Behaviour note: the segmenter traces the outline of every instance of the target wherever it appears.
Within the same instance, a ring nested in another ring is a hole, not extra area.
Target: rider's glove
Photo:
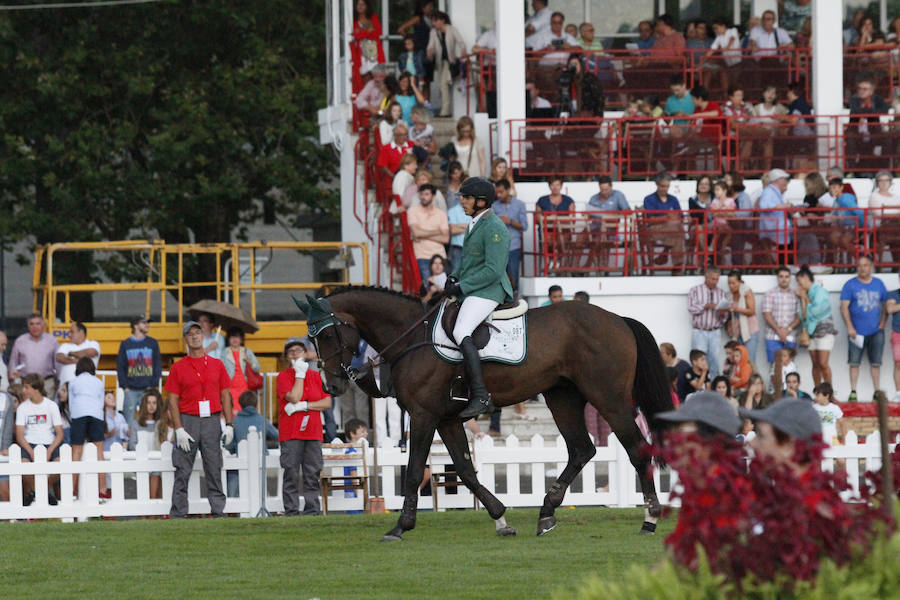
[[[453,276],[449,276],[445,284],[444,288],[444,292],[446,296],[461,296],[463,293],[459,280]]]

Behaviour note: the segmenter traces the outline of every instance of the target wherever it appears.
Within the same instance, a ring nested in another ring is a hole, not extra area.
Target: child
[[[692,369],[685,372],[680,382],[679,389],[680,400],[683,402],[687,396],[693,392],[707,390],[709,389],[710,380],[708,374],[709,370],[706,353],[697,349],[692,349],[689,355]]]
[[[782,348],[774,352],[775,360],[772,365],[770,372],[770,383],[769,392],[773,394],[776,398],[780,398],[785,388],[787,374],[799,371],[793,359],[796,355],[796,349],[792,348]]]
[[[721,253],[723,249],[730,246],[732,235],[729,219],[733,219],[735,215],[736,205],[735,200],[727,183],[723,180],[717,180],[713,186],[714,197],[710,204],[709,209],[714,211],[713,226],[715,234],[714,245],[717,253]]]
[[[104,442],[104,451],[109,451],[115,442],[123,443],[128,441],[129,428],[126,419],[120,412],[116,411],[116,397],[114,391],[107,391],[104,396],[105,415],[106,425],[106,438]]]
[[[864,212],[858,208],[857,198],[852,194],[844,191],[844,184],[841,178],[835,177],[828,180],[828,192],[819,199],[818,206],[828,206],[834,208],[834,216],[826,215],[825,222],[835,224],[839,227],[832,227],[829,233],[829,240],[832,246],[839,247],[852,256],[855,252],[856,237],[856,229],[864,227]]]
[[[721,88],[727,90],[730,83],[729,70],[741,62],[741,44],[737,29],[731,26],[723,19],[715,19],[712,24],[712,28],[716,36],[705,56],[702,66],[704,70],[702,82],[705,87],[710,87],[713,72],[718,72],[721,76]]]
[[[425,68],[426,56],[424,50],[415,50],[415,37],[411,34],[406,34],[403,39],[404,51],[399,54],[398,61],[398,68],[399,72],[409,72],[411,76],[415,78],[417,87],[424,88],[426,71]]]
[[[156,430],[156,424],[161,418],[163,411],[163,402],[160,392],[155,389],[148,389],[142,394],[134,425],[129,432],[128,449],[135,450],[139,443],[148,446],[148,450],[160,450]],[[149,489],[151,498],[161,497],[161,472],[151,472],[149,479]]]
[[[822,382],[814,388],[814,408],[817,412],[820,418],[822,425],[822,429],[823,441],[830,446],[840,445],[840,439],[843,435],[843,428],[841,420],[843,416],[842,410],[834,401],[834,395],[832,385],[827,382]]]
[[[359,419],[353,418],[348,420],[344,427],[348,439],[348,443],[359,446],[367,442],[368,429],[364,422]],[[344,476],[353,477],[357,475],[357,467],[344,467]],[[344,494],[345,498],[353,498],[357,497],[356,490],[344,490]],[[347,448],[345,454],[351,454],[357,452],[355,448]],[[347,511],[348,514],[360,514],[362,511],[357,510]],[[351,480],[345,480],[345,484],[350,484]]]

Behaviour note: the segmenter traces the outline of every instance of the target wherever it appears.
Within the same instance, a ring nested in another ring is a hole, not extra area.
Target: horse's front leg
[[[507,524],[504,516],[506,508],[489,490],[479,483],[469,452],[469,446],[463,425],[459,420],[443,421],[438,427],[441,438],[451,457],[457,473],[462,481],[483,505],[495,523],[497,535],[502,536],[516,536],[516,529]],[[437,493],[436,489],[431,493]]]
[[[406,472],[404,505],[396,526],[383,536],[382,541],[400,541],[404,532],[413,529],[415,525],[419,493],[419,487],[422,481],[427,460],[436,427],[435,421],[430,417],[423,419],[412,417],[410,423],[410,433],[409,456]]]

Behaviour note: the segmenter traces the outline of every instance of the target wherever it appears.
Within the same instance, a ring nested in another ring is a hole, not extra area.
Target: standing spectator
[[[710,376],[714,378],[720,374],[720,368],[723,364],[720,358],[720,350],[722,346],[720,331],[727,313],[728,299],[724,290],[718,287],[718,283],[721,273],[719,267],[711,266],[706,269],[704,283],[695,286],[690,289],[688,310],[691,315],[691,324],[692,328],[691,345],[692,349],[702,350],[708,357],[709,370]]]
[[[412,30],[412,34],[415,40],[415,48],[419,50],[424,50],[428,44],[430,32],[432,28],[432,20],[435,10],[435,4],[434,0],[417,0],[415,12],[413,17],[398,27],[397,32],[400,35],[406,35],[407,31]]]
[[[258,397],[255,391],[245,390],[238,399],[238,403],[242,408],[234,417],[234,437],[229,445],[225,445],[225,450],[236,455],[238,451],[238,444],[242,441],[247,439],[251,427],[255,427],[257,432],[262,436],[264,432],[264,439],[260,441],[265,446],[268,441],[278,441],[279,436],[278,431],[257,409]],[[229,470],[226,477],[228,497],[237,497],[239,493],[239,471]]]
[[[698,19],[693,22],[693,30],[689,29],[686,36],[685,48],[693,51],[686,54],[693,57],[693,62],[699,64],[710,48],[712,43],[709,34],[709,30],[706,21],[702,19]]]
[[[55,400],[58,406],[62,420],[63,425],[64,439],[64,444],[70,444],[70,431],[71,429],[69,411],[69,389],[67,383],[59,386]]]
[[[462,182],[465,177],[465,173],[460,163],[456,160],[448,161],[447,168],[447,175],[446,198],[448,210],[460,204],[459,197],[459,192]]]
[[[399,122],[394,126],[393,133],[393,139],[387,144],[381,146],[376,161],[376,165],[383,181],[387,182],[391,182],[395,174],[400,167],[403,157],[413,151],[414,143],[408,140],[408,127],[405,122]]]
[[[114,391],[106,391],[104,394],[104,418],[105,430],[103,446],[103,451],[109,451],[114,443],[119,442],[125,449],[129,436],[130,428],[122,413],[116,411],[116,407],[117,403]],[[106,477],[106,488],[100,491],[100,499],[108,499],[111,497],[110,490],[110,478]]]
[[[411,122],[411,112],[414,107],[418,105],[427,106],[427,100],[419,88],[414,77],[408,71],[403,71],[398,78],[399,91],[395,95],[395,101],[401,105],[402,109],[402,120],[407,123]]]
[[[750,103],[744,101],[745,94],[743,85],[739,82],[732,82],[728,89],[728,100],[722,108],[722,114],[729,117],[728,121],[731,126],[731,132],[739,135],[744,134],[751,128],[745,127],[755,115],[753,107]],[[751,138],[742,140],[739,150],[740,158],[742,164],[752,158],[754,140]]]
[[[170,518],[183,518],[188,512],[187,488],[198,448],[201,452],[207,488],[207,496],[213,516],[224,516],[225,496],[222,489],[221,474],[223,463],[220,440],[227,445],[232,441],[234,433],[233,427],[232,398],[229,390],[230,380],[222,362],[205,352],[203,333],[200,323],[189,320],[183,327],[183,338],[188,348],[188,354],[173,365],[165,385],[169,398],[172,426],[175,430],[176,446],[172,451],[172,461],[175,471]],[[224,415],[224,434],[219,420]]]
[[[412,127],[410,129],[408,134],[409,140],[413,142],[414,146],[413,151],[422,164],[423,168],[430,169],[432,157],[437,153],[434,128],[431,122],[431,116],[428,110],[423,106],[414,106],[411,112]]]
[[[821,285],[814,282],[814,275],[807,266],[803,265],[796,275],[797,286],[796,293],[800,301],[802,326],[807,332],[810,339],[808,347],[812,364],[812,371],[814,386],[824,382],[831,383],[832,375],[829,362],[830,353],[834,344],[836,331],[832,314],[831,304],[828,293]]]
[[[407,190],[415,189],[415,174],[418,167],[418,162],[414,153],[408,153],[402,157],[399,168],[393,178],[391,191],[393,196],[399,197],[401,201],[400,206],[396,206],[396,202],[391,203],[391,210],[393,211],[395,207],[400,212],[408,209],[412,202],[406,203],[402,201],[407,195]]]
[[[728,273],[727,278],[731,304],[728,309],[730,313],[730,321],[728,329],[729,337],[745,347],[751,363],[755,361],[758,343],[758,336],[759,326],[756,314],[755,297],[752,290],[743,280],[740,271],[733,270]]]
[[[76,365],[74,378],[68,382],[68,396],[71,424],[70,438],[72,447],[72,460],[77,461],[81,460],[85,441],[96,445],[98,459],[102,461],[105,438],[104,405],[104,383],[95,375],[96,369],[91,358],[86,356],[79,359]],[[99,492],[103,493],[106,489],[105,473],[100,472],[99,477]],[[78,493],[78,476],[76,473],[73,480],[74,491]]]
[[[8,341],[8,337],[4,331],[0,330],[0,392],[5,392],[8,390],[9,382],[9,372],[5,357]]]
[[[457,268],[460,264],[462,253],[462,246],[467,229],[472,218],[466,214],[457,198],[456,203],[448,209],[447,213],[450,237],[449,248],[449,259],[451,270]],[[450,195],[448,186],[448,199]]]
[[[484,146],[475,136],[474,123],[470,117],[464,116],[458,120],[456,128],[457,135],[452,141],[457,159],[460,163],[468,177],[483,177],[487,172]]]
[[[509,258],[507,264],[507,273],[510,279],[514,292],[518,290],[519,276],[523,247],[523,232],[527,227],[527,214],[525,205],[520,199],[512,197],[509,181],[503,177],[494,181],[496,193],[496,200],[492,206],[495,213],[506,226],[510,237]]]
[[[222,350],[222,362],[231,381],[230,390],[232,399],[239,399],[243,393],[249,389],[246,374],[250,368],[258,375],[261,371],[261,365],[250,348],[245,347],[245,335],[242,329],[238,327],[230,327],[227,332],[227,338],[228,346]],[[233,407],[234,412],[239,411],[242,407],[238,405]]]
[[[660,173],[655,177],[656,191],[643,199],[643,206],[645,213],[642,218],[648,221],[644,226],[648,233],[646,239],[641,241],[651,249],[650,262],[660,265],[665,263],[669,259],[665,252],[654,258],[652,253],[657,241],[662,243],[670,248],[673,269],[679,267],[683,269],[685,258],[685,245],[680,203],[676,197],[668,193],[672,178],[668,173]]]
[[[0,456],[8,456],[10,445],[14,442],[15,422],[15,414],[18,403],[17,397],[4,391],[0,391]],[[9,500],[9,475],[0,475],[0,502],[5,502]]]
[[[893,374],[896,393],[894,401],[900,400],[900,289],[890,291],[887,297],[885,308],[887,314],[891,315],[891,320],[892,328],[890,341],[892,349],[892,354],[894,362]]]
[[[770,241],[777,248],[784,250],[791,241],[792,237],[791,229],[789,225],[787,209],[791,209],[791,204],[785,200],[783,195],[787,188],[790,175],[781,169],[771,169],[768,174],[769,182],[761,194],[758,205],[763,212],[759,223],[761,239]]]
[[[794,47],[789,33],[785,29],[776,26],[777,17],[774,11],[767,10],[762,13],[761,25],[753,28],[749,35],[750,46],[754,57],[758,60],[763,57],[775,57],[779,51]]]
[[[424,87],[426,79],[426,66],[427,58],[424,51],[416,48],[415,43],[415,37],[411,34],[405,34],[403,40],[404,50],[398,55],[398,69],[401,73],[405,72],[409,73],[416,83],[416,87]]]
[[[550,28],[552,11],[548,7],[548,0],[532,0],[531,4],[533,11],[532,16],[527,19],[525,23],[525,35],[530,36]]]
[[[491,168],[490,179],[496,183],[498,181],[502,179],[506,180],[509,185],[509,193],[511,197],[516,198],[517,194],[514,180],[505,158],[501,157],[496,157],[491,163]]]
[[[213,358],[221,360],[222,353],[225,348],[225,341],[224,337],[221,333],[221,327],[216,326],[214,315],[207,313],[200,313],[197,317],[196,321],[200,325],[203,338],[203,349],[206,354]]]
[[[883,282],[878,278],[872,276],[874,263],[872,256],[866,254],[859,257],[857,265],[857,276],[847,281],[841,290],[841,314],[846,325],[849,340],[848,347],[848,359],[851,389],[848,402],[857,402],[856,388],[859,376],[859,369],[863,353],[867,352],[874,391],[880,387],[880,369],[884,340],[884,326],[887,314],[885,307],[887,292]]]
[[[34,373],[29,373],[23,377],[22,383],[25,400],[16,410],[15,423],[15,438],[23,453],[21,462],[34,462],[34,450],[38,445],[46,448],[48,461],[59,462],[59,448],[63,441],[62,419],[57,404],[45,397],[43,377]],[[26,495],[24,502],[26,507],[34,501],[34,475],[23,476],[23,490]],[[59,478],[59,475],[49,475],[49,481],[51,489]],[[53,492],[49,490],[49,501],[53,506],[57,503]]]
[[[414,252],[422,281],[427,280],[430,275],[430,258],[435,255],[446,256],[444,246],[449,240],[449,230],[448,215],[433,205],[433,199],[437,189],[432,184],[425,184],[419,187],[419,205],[410,207],[407,214],[408,221]]]
[[[833,389],[830,383],[824,382],[814,388],[814,402],[813,407],[819,415],[821,421],[823,441],[830,446],[835,446],[840,444],[840,438],[843,437],[843,425],[841,420],[843,416],[842,410],[835,402]]]
[[[800,313],[800,300],[790,288],[791,273],[787,267],[781,266],[776,270],[777,286],[766,292],[762,305],[763,318],[767,326],[765,346],[768,362],[772,365],[775,361],[775,352],[784,348],[793,349],[797,347],[796,331],[801,322]]]
[[[42,376],[42,388],[48,397],[55,397],[56,389],[56,364],[55,359],[58,343],[54,336],[45,331],[46,325],[42,315],[38,313],[32,313],[27,319],[28,332],[21,335],[14,342],[9,361],[10,368],[9,377],[14,381],[20,380],[27,374],[33,373]]]
[[[563,13],[557,11],[552,13],[549,28],[530,36],[526,38],[525,42],[526,48],[537,51],[555,49],[572,48],[577,46],[577,41],[573,36],[565,31],[563,26],[565,19]]]
[[[83,357],[90,358],[96,368],[99,363],[100,351],[100,345],[97,341],[87,339],[87,330],[82,322],[74,322],[70,327],[69,342],[61,344],[58,348],[56,356],[56,368],[60,385],[64,385],[75,378],[76,363]]]
[[[149,336],[149,319],[142,315],[132,317],[130,322],[132,335],[120,343],[117,360],[117,376],[118,386],[124,390],[124,411],[129,427],[134,425],[135,412],[145,391],[152,388],[158,388],[161,376],[161,355],[157,340]]]
[[[713,185],[713,193],[714,197],[709,206],[711,212],[710,217],[714,233],[713,246],[717,254],[718,261],[722,262],[727,260],[730,265],[731,261],[732,225],[735,215],[736,204],[732,193],[727,184],[724,180],[716,180]]]
[[[433,61],[435,82],[440,93],[441,105],[439,116],[448,118],[452,113],[452,87],[453,79],[459,74],[460,60],[466,56],[466,47],[461,35],[456,28],[452,26],[449,14],[439,11],[434,11],[432,18],[433,25],[426,52],[429,59]]]
[[[363,78],[368,75],[376,65],[385,62],[384,50],[380,41],[382,30],[380,19],[374,11],[371,0],[356,0],[355,5],[352,38],[350,45],[353,66],[352,77],[352,92],[357,92],[362,88]]]
[[[362,420],[354,418],[346,421],[344,426],[347,443],[358,446],[368,445],[368,426]],[[344,475],[348,477],[357,477],[358,469],[354,466],[344,467]],[[355,489],[344,489],[344,498],[356,498],[357,494]],[[356,454],[357,452],[355,447],[346,448],[345,454]],[[354,510],[346,512],[349,514],[358,514],[363,511]],[[345,480],[345,485],[351,485],[353,480]],[[363,483],[368,486],[368,481]],[[477,428],[477,422],[474,422]]]
[[[134,426],[129,429],[128,450],[136,450],[138,445],[146,446],[149,451],[160,451],[161,443],[158,436],[159,423],[163,420],[166,409],[161,393],[155,389],[149,389],[143,395],[138,410]],[[151,498],[161,497],[160,491],[161,477],[160,472],[151,472],[149,480],[150,494]]]
[[[350,420],[357,419],[367,424],[370,422],[370,398],[355,382],[349,381],[346,392],[338,398],[339,405],[341,409],[341,416],[343,427],[346,434],[346,425]],[[366,340],[360,339],[356,352],[351,360],[350,368],[360,373],[365,363],[365,356],[368,346]],[[434,265],[436,261],[433,256],[429,265]],[[443,258],[438,256],[438,260],[443,267]],[[424,286],[429,280],[423,280]]]
[[[280,464],[283,470],[283,503],[286,516],[299,516],[299,496],[302,491],[304,498],[303,514],[315,515],[320,514],[319,487],[320,472],[323,466],[322,449],[323,432],[321,411],[332,407],[331,397],[323,393],[321,377],[317,372],[309,370],[306,348],[299,338],[293,337],[286,340],[284,353],[291,367],[279,373],[276,384],[276,395],[279,401],[279,437],[281,452]],[[302,483],[298,473],[302,467]]]

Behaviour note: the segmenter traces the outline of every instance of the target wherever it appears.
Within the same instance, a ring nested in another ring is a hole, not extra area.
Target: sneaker
[[[48,502],[51,506],[55,506],[59,503],[56,497],[52,491],[48,491]]]
[[[25,506],[29,506],[34,502],[35,498],[35,493],[36,492],[32,491],[25,497],[23,504]]]
[[[848,402],[853,403],[857,402],[858,398],[856,390],[852,391],[851,392],[848,398]]]

